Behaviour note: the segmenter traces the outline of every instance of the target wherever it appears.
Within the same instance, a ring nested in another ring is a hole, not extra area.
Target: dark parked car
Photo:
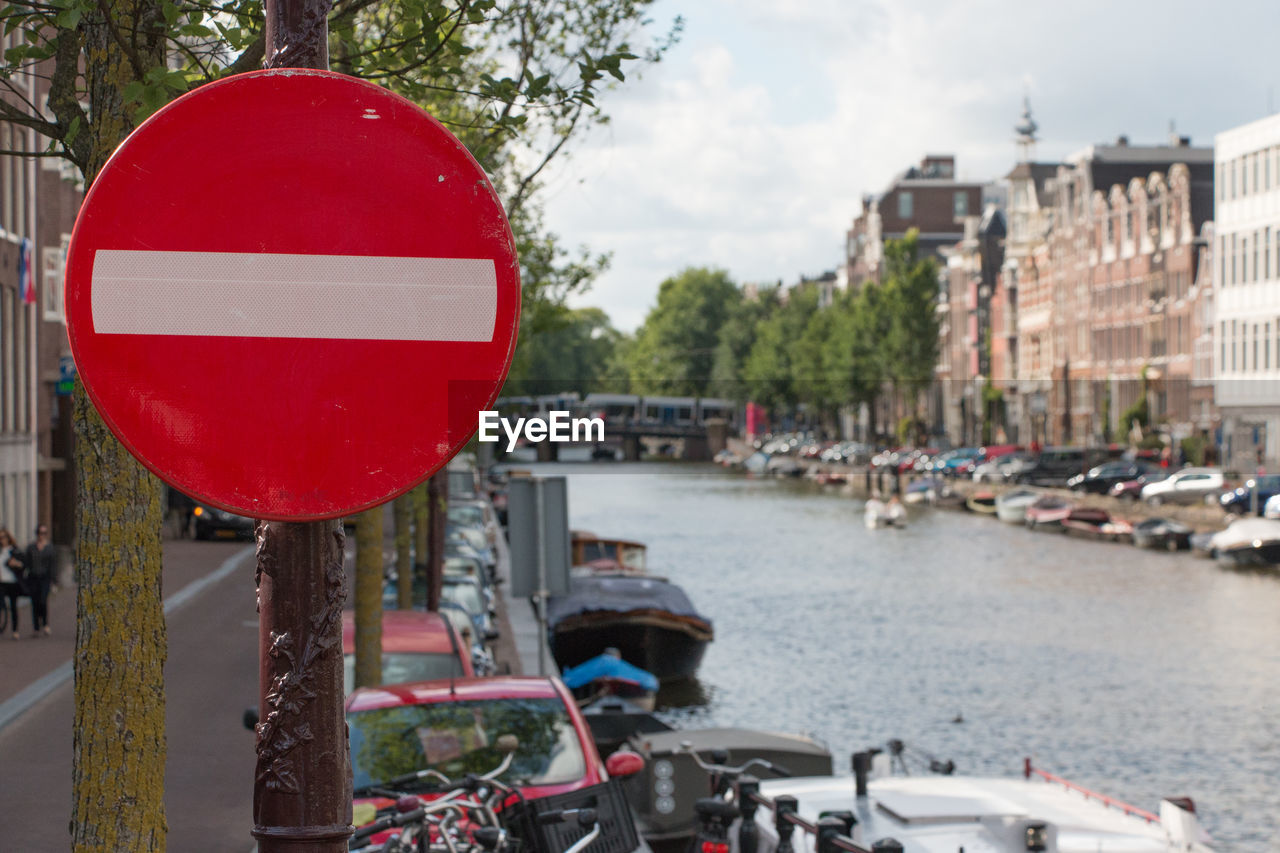
[[[1107,455],[1105,451],[1075,447],[1049,447],[1042,450],[1032,465],[1019,471],[1012,480],[1017,483],[1050,486],[1062,486],[1072,477],[1106,461]]]
[[[1147,467],[1138,463],[1121,461],[1106,463],[1093,468],[1082,474],[1077,474],[1067,480],[1067,486],[1073,490],[1087,493],[1104,494],[1108,493],[1112,486],[1118,483],[1134,480],[1146,473]]]
[[[194,537],[199,540],[219,538],[240,539],[252,539],[255,534],[255,521],[205,504],[197,504],[192,511],[194,522]]]
[[[1156,468],[1149,468],[1145,473],[1135,479],[1116,483],[1109,488],[1108,494],[1121,500],[1136,501],[1140,499],[1142,490],[1145,485],[1166,479],[1172,471],[1168,469]]]
[[[1220,498],[1221,506],[1225,511],[1236,514],[1247,514],[1253,504],[1253,491],[1256,487],[1258,493],[1255,512],[1259,516],[1264,514],[1265,506],[1269,498],[1280,493],[1280,475],[1265,475],[1249,479],[1243,486],[1223,493]]]

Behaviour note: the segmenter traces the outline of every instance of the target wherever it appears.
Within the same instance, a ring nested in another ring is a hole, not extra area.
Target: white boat
[[[860,755],[867,756],[866,770],[854,777],[817,777],[771,780],[760,783],[761,801],[768,803],[755,813],[760,839],[758,853],[775,853],[778,837],[772,803],[780,794],[797,798],[797,817],[814,825],[823,813],[851,812],[856,822],[839,833],[863,848],[910,853],[955,853],[959,850],[992,853],[1023,853],[1029,850],[1062,853],[1212,853],[1189,800],[1163,800],[1156,815],[1087,790],[1031,766],[1028,760],[1024,778],[996,778],[946,775],[889,776],[887,755],[855,754],[855,769]],[[797,828],[790,840],[795,853],[813,853],[814,836]]]
[[[1261,518],[1243,518],[1233,522],[1225,529],[1213,535],[1209,544],[1209,553],[1225,565],[1248,567],[1268,567],[1280,564],[1280,520]]]
[[[1037,492],[1027,489],[1016,489],[997,496],[995,505],[997,518],[1001,521],[1009,523],[1020,524],[1024,522],[1026,509],[1040,496]]]
[[[866,503],[864,510],[864,521],[867,529],[875,529],[885,527],[905,527],[906,521],[906,511],[904,506],[896,500],[892,499],[887,503],[871,497]]]

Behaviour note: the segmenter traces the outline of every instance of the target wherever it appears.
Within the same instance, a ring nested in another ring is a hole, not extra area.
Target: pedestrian
[[[6,528],[0,528],[0,595],[6,601],[0,601],[0,607],[8,606],[13,640],[19,639],[18,618],[18,599],[23,593],[24,566],[22,556],[12,535]]]
[[[25,563],[27,574],[27,589],[32,601],[33,634],[38,637],[41,631],[46,635],[50,634],[47,609],[49,595],[56,575],[56,550],[50,539],[49,526],[40,523],[36,530],[36,539],[27,546]]]

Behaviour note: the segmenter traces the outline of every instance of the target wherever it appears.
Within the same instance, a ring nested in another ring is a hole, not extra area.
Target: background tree
[[[886,240],[884,294],[890,319],[885,343],[886,363],[891,369],[888,375],[896,398],[901,394],[906,395],[906,406],[911,417],[919,421],[920,394],[932,383],[938,357],[940,321],[936,309],[939,291],[938,266],[932,258],[920,259],[918,251],[918,232],[912,228],[902,240]]]
[[[656,305],[648,314],[628,354],[629,376],[633,392],[644,394],[669,394],[679,396],[709,396],[712,372],[720,330],[742,295],[723,269],[688,268],[661,283]]]
[[[745,403],[749,396],[747,386],[743,379],[743,366],[755,342],[758,327],[766,317],[780,306],[778,287],[772,287],[757,291],[755,298],[747,298],[745,294],[734,302],[727,317],[720,330],[713,359],[711,396],[732,399]]]
[[[509,208],[525,275],[522,329],[534,327],[546,305],[587,284],[604,262],[582,251],[574,258],[543,227],[534,199],[540,174],[585,129],[606,119],[594,100],[608,80],[624,80],[623,65],[657,61],[679,32],[679,21],[659,40],[647,35],[646,0],[338,0],[328,17],[335,68],[381,83],[428,107],[472,148]],[[115,441],[80,389],[75,405],[78,524],[75,770],[72,834],[76,850],[163,850],[165,845],[163,664],[165,659],[164,623],[160,603],[160,485]],[[22,37],[0,62],[0,120],[37,131],[49,145],[39,156],[63,157],[75,164],[89,186],[110,154],[138,122],[176,96],[219,77],[260,67],[266,49],[260,0],[208,4],[186,0],[58,0],[0,5],[0,26]],[[36,104],[13,81],[18,74],[33,75],[48,97]]]
[[[607,313],[598,308],[570,309],[562,305],[545,307],[544,328],[521,342],[504,390],[504,395],[533,395],[574,391],[584,395],[609,384],[611,359],[623,335],[611,326]]]
[[[775,411],[791,411],[802,401],[802,383],[801,368],[797,363],[797,344],[818,306],[818,292],[814,287],[799,287],[779,296],[780,305],[758,324],[755,340],[743,364],[743,378],[754,400]],[[816,359],[809,358],[810,367],[817,364]]]

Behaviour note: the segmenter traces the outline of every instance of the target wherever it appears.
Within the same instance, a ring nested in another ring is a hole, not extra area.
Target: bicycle
[[[761,758],[753,758],[736,767],[728,765],[728,752],[722,749],[710,750],[711,762],[703,760],[688,741],[682,741],[677,751],[689,755],[700,768],[708,773],[711,796],[695,800],[694,809],[699,823],[689,849],[689,853],[730,853],[729,831],[735,819],[741,818],[738,836],[738,853],[756,853],[758,846],[755,814],[760,804],[758,800],[759,778],[746,773],[749,768],[758,766],[780,777],[789,777],[793,775],[785,767]],[[728,800],[732,789],[733,801]]]

